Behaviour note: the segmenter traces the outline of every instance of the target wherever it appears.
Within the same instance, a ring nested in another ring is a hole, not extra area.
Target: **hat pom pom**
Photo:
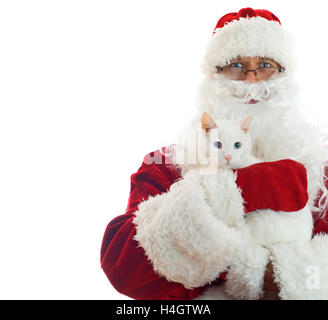
[[[253,8],[248,7],[246,8],[244,8],[239,11],[239,16],[244,18],[251,17],[249,18],[253,17],[256,17],[256,13]]]

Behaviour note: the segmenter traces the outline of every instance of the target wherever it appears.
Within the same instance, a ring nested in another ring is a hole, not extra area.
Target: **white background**
[[[175,142],[177,134],[194,113],[196,90],[201,78],[200,67],[205,49],[217,21],[222,15],[249,6],[273,11],[295,38],[299,63],[299,77],[304,105],[317,115],[322,124],[328,119],[327,86],[327,1],[204,1],[177,0],[101,1],[94,0],[18,1],[0,1],[0,299],[126,299],[112,288],[100,266],[100,246],[107,223],[116,216],[125,213],[130,185],[129,176],[138,169],[146,153]]]

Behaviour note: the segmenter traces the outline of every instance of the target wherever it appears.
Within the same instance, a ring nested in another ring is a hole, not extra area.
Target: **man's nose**
[[[230,161],[232,157],[231,155],[225,155],[224,158],[228,161],[226,162],[230,162]]]
[[[246,75],[244,80],[250,82],[258,82],[260,79],[259,74],[256,73],[256,71],[253,71],[251,70],[246,72]]]

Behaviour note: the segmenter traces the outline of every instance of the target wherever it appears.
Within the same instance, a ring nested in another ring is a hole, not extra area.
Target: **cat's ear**
[[[244,131],[246,133],[247,133],[250,127],[252,120],[253,116],[251,115],[249,115],[249,116],[245,118],[240,121],[240,129]]]
[[[207,133],[209,130],[217,127],[217,125],[215,121],[213,119],[208,113],[204,112],[201,118],[201,124],[202,128],[206,130]]]

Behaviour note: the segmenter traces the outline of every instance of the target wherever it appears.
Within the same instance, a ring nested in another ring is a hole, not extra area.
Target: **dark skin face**
[[[261,66],[270,66],[276,68],[281,68],[281,67],[278,63],[273,60],[268,58],[256,57],[240,57],[229,62],[228,66],[232,66],[232,65],[236,66],[241,65],[249,70],[253,70]],[[244,81],[253,82],[257,82],[263,80],[268,80],[266,79],[262,79],[260,74],[259,73],[256,77],[254,72],[248,72],[246,76],[243,80]]]
[[[276,71],[279,69],[284,69],[277,62],[270,58],[262,57],[254,56],[256,57],[238,57],[230,61],[231,62],[225,66],[241,68],[246,68],[248,71],[245,76],[238,80],[253,83],[260,81],[265,81],[270,79],[271,75],[265,72],[258,72],[258,69],[254,72],[250,70],[254,70],[260,68],[268,70],[272,68]],[[253,99],[248,102],[250,104],[255,104],[259,102],[259,101]]]

